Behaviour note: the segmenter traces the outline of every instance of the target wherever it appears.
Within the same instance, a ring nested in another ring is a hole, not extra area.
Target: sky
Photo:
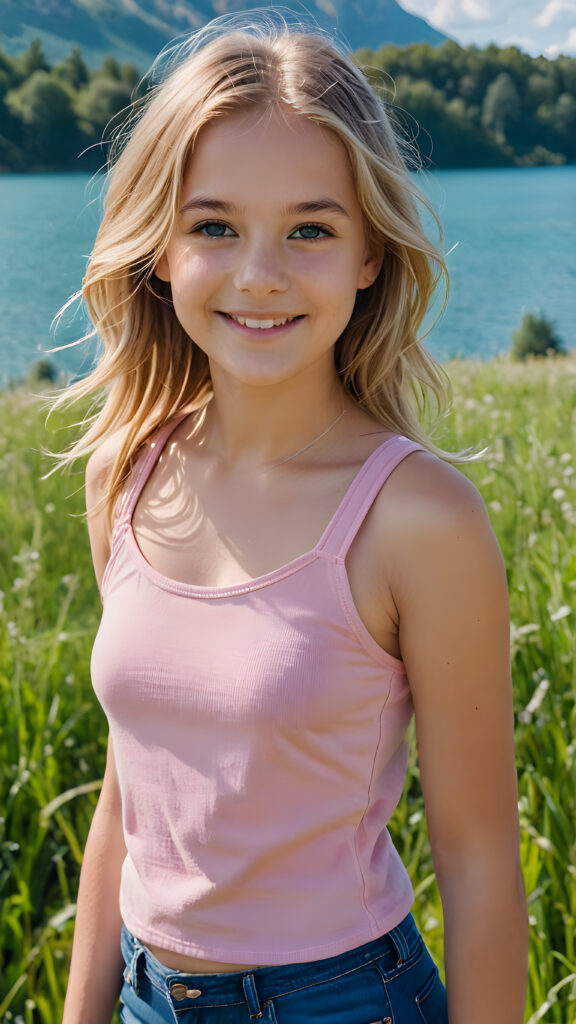
[[[483,47],[494,41],[500,47],[516,45],[533,55],[543,54],[552,59],[560,53],[576,55],[576,0],[399,0],[401,6],[406,10],[424,17],[430,24],[456,39],[462,45],[474,44]]]

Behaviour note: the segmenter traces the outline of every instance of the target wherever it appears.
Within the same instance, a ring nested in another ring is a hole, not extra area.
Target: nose
[[[256,296],[261,295],[267,295],[274,292],[285,292],[289,286],[289,277],[285,256],[280,245],[271,240],[262,237],[247,241],[238,254],[238,262],[234,276],[234,284],[238,291],[247,292]]]

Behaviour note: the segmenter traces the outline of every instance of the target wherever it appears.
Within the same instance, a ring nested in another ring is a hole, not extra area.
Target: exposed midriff
[[[184,955],[174,951],[165,949],[147,942],[147,947],[153,954],[156,959],[165,966],[189,974],[227,973],[240,971],[249,969],[253,970],[255,965],[223,963]]]

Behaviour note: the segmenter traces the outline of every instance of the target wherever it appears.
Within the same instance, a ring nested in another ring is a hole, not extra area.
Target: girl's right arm
[[[120,873],[126,853],[123,835],[121,799],[112,745],[109,739],[106,767],[101,793],[94,815],[85,850],[80,880],[75,931],[69,980],[62,1024],[110,1024],[121,986],[123,963],[120,947],[121,918],[119,908]],[[95,572],[100,586],[110,551],[110,535],[106,510],[103,504],[108,466],[113,455],[113,443],[108,442],[91,457],[87,466],[86,483],[88,522]]]

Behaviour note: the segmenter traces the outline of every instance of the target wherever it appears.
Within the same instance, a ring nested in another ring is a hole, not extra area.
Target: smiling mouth
[[[242,325],[251,329],[269,329],[273,327],[283,326],[286,324],[302,319],[302,315],[288,317],[269,319],[259,319],[240,316],[229,313],[224,313],[226,317]]]

